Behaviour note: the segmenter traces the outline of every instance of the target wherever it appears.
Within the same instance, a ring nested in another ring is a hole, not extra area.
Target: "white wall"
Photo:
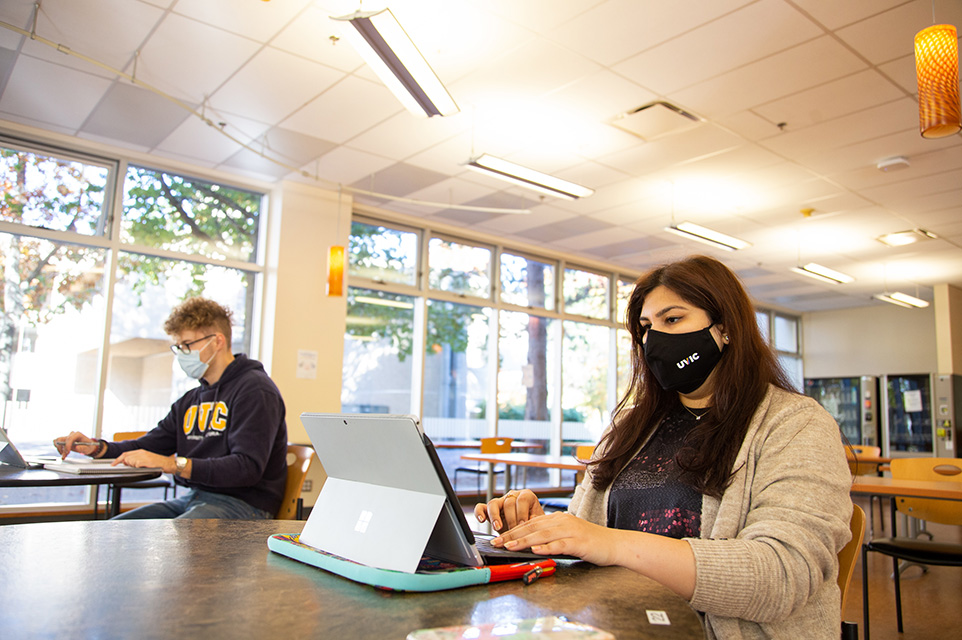
[[[938,363],[934,305],[923,309],[908,309],[889,304],[880,304],[852,309],[807,313],[802,316],[804,376],[808,378],[938,372]]]

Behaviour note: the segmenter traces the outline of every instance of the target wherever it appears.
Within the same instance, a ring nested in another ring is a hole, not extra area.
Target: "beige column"
[[[962,375],[962,289],[946,284],[939,284],[934,287],[935,326],[936,330],[937,362],[937,373],[942,374],[955,374]]]

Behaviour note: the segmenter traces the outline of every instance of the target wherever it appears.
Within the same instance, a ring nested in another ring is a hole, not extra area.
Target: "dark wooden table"
[[[202,638],[209,640],[244,638],[404,639],[411,630],[468,623],[476,624],[557,615],[605,629],[621,640],[705,638],[700,618],[684,600],[657,583],[625,569],[570,563],[527,587],[518,580],[432,593],[401,593],[376,590],[268,551],[266,540],[273,533],[300,533],[303,521],[169,520],[87,521],[0,526],[0,584],[6,585],[2,604],[4,637],[19,638]],[[671,625],[650,624],[645,611],[664,611]]]
[[[157,478],[162,474],[158,471],[145,471],[141,473],[109,474],[78,474],[62,473],[46,469],[24,469],[7,465],[0,465],[0,487],[49,487],[94,485],[108,485],[120,487],[145,480]],[[120,490],[108,491],[108,500],[107,511],[109,516],[118,515],[120,506],[119,501]]]

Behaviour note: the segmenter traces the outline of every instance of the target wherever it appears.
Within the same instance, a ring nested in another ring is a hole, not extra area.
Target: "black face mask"
[[[667,391],[674,391],[687,394],[693,392],[702,385],[720,360],[722,353],[710,332],[713,324],[702,330],[680,334],[661,332],[649,328],[643,349],[646,362],[660,385]]]

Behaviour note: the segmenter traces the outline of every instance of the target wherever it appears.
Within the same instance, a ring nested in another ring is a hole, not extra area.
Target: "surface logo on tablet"
[[[369,525],[373,515],[372,511],[362,510],[359,517],[354,529],[360,533],[365,533]]]

